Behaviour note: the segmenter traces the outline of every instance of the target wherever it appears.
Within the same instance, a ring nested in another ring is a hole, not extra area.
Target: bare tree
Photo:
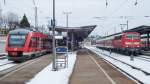
[[[7,14],[7,23],[10,31],[11,30],[16,28],[17,25],[18,27],[19,23],[18,15],[14,13],[10,12]]]

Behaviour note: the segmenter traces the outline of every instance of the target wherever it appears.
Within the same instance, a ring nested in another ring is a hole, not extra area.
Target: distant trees
[[[13,30],[17,28],[18,27],[22,28],[29,27],[30,27],[30,23],[29,23],[27,18],[25,14],[24,15],[21,21],[19,21],[19,16],[15,13],[12,12],[2,13],[2,11],[0,8],[0,32],[5,35],[7,35],[7,33],[11,30]]]
[[[21,21],[20,22],[20,27],[25,28],[26,27],[30,27],[30,23],[29,23],[27,18],[25,14],[24,15]]]
[[[8,29],[11,30],[15,29],[17,25],[18,27],[19,25],[19,19],[17,14],[10,12],[9,12],[7,16],[8,18]]]
[[[18,27],[19,25],[19,19],[18,15],[12,12],[2,13],[2,10],[0,10],[0,32],[2,32],[2,34],[6,35],[9,31],[15,29],[17,25]]]

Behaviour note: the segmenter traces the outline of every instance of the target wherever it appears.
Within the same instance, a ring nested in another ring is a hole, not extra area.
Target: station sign
[[[68,52],[68,48],[65,46],[58,46],[60,47],[56,47],[56,53],[60,53],[64,54]]]
[[[57,39],[63,39],[63,36],[55,36],[55,39],[59,40]]]

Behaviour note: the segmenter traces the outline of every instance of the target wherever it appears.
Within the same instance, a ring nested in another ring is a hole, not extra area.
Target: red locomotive
[[[7,37],[6,46],[6,51],[8,55],[8,59],[14,61],[24,61],[31,58],[42,55],[43,54],[47,53],[52,51],[52,41],[50,36],[46,34],[41,33],[36,31],[34,31],[27,29],[16,29],[11,31],[10,31]]]
[[[114,51],[123,53],[129,55],[131,55],[133,51],[134,56],[135,55],[140,54],[141,43],[140,34],[136,32],[121,32],[123,33],[112,34],[114,35],[107,36],[101,39],[96,41],[96,43],[97,47],[105,49],[108,49]]]

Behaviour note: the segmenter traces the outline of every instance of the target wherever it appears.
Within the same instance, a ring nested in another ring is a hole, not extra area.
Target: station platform
[[[79,50],[77,54],[77,58],[73,73],[72,74],[70,78],[69,84],[136,84],[135,82],[124,75],[116,69],[110,65],[108,64],[100,58],[95,55],[87,50],[85,49],[81,49],[83,50]]]

